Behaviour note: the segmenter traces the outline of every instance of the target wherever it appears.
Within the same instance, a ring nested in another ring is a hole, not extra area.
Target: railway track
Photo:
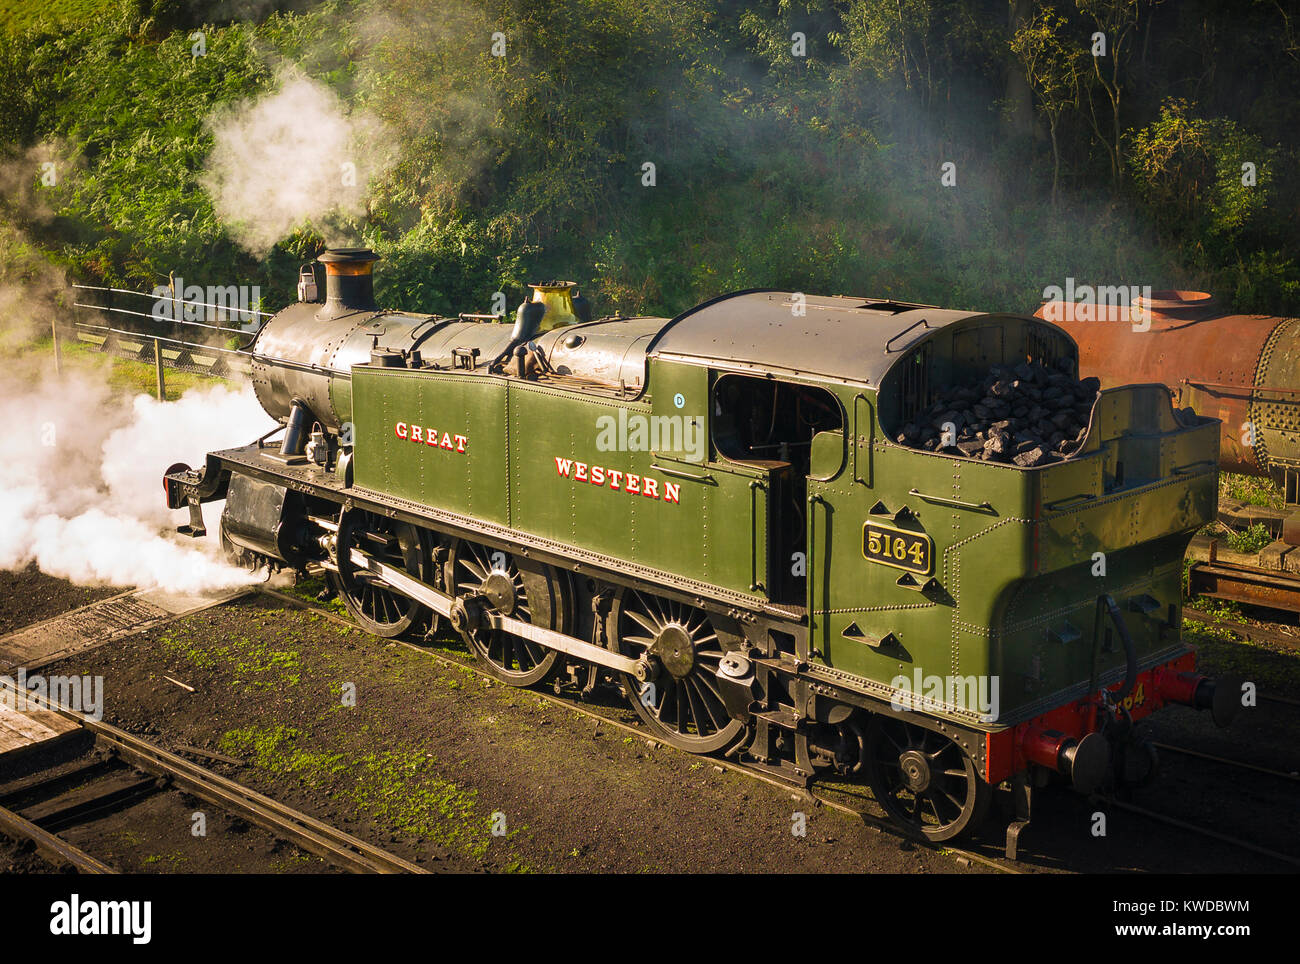
[[[760,768],[736,759],[713,759],[715,765],[780,788],[810,802],[858,819],[873,829],[964,861],[977,863],[1002,873],[1019,874],[1028,872],[1014,861],[950,844],[934,844],[909,838],[881,811],[843,802],[844,792],[836,789],[808,788],[780,778]],[[1257,855],[1267,856],[1289,866],[1300,866],[1300,859],[1224,833],[1129,803],[1108,798],[1096,798],[1101,806],[1114,806],[1195,835],[1202,836]],[[539,690],[529,690],[543,700],[645,740],[652,740],[644,729],[612,717],[613,709],[607,710]],[[471,657],[461,658],[427,647],[397,639],[400,645],[433,658],[445,665],[471,670],[488,679],[500,682]],[[262,592],[290,605],[310,610],[348,629],[360,629],[351,619],[287,593],[263,587]],[[1169,745],[1171,751],[1187,753],[1288,779],[1297,779],[1292,775]]]
[[[1300,867],[1300,859],[1228,834],[1124,801],[1111,799],[1105,802],[1108,806],[1138,815],[1151,821],[1174,827],[1194,835],[1214,840],[1245,851],[1274,860],[1293,867]]]
[[[1203,752],[1195,749],[1158,742],[1152,742],[1158,750],[1165,751],[1237,768],[1272,776],[1280,779],[1295,782],[1300,782],[1300,773],[1283,771],[1269,768],[1250,763]]]
[[[827,793],[782,779],[763,769],[740,760],[727,757],[713,757],[708,762],[722,770],[735,772],[787,792],[813,806],[823,807],[860,820],[874,830],[971,863],[977,863],[1003,873],[1022,874],[1025,870],[1014,863],[949,844],[934,844],[909,838],[881,811],[875,812],[843,803]],[[582,703],[542,689],[530,689],[529,692],[546,702],[633,736],[659,745],[644,728],[616,718],[623,706],[608,707]],[[470,656],[460,658],[429,647],[398,639],[392,641],[450,667],[469,670],[495,683],[501,682]],[[261,592],[289,605],[308,610],[348,629],[361,630],[360,626],[347,617],[287,593],[263,587]]]
[[[14,785],[0,796],[0,831],[12,838],[31,841],[36,850],[57,866],[95,874],[116,872],[112,867],[59,836],[59,832],[121,810],[163,791],[190,794],[342,869],[357,873],[429,873],[426,869],[339,830],[116,727],[91,719],[30,695],[28,700],[79,724],[93,743],[93,753],[68,772],[41,772]]]
[[[1272,644],[1295,651],[1300,652],[1300,637],[1263,626],[1258,626],[1222,618],[1191,607],[1185,607],[1183,611],[1184,617],[1208,626],[1228,631],[1253,641]]]
[[[1300,613],[1300,573],[1293,571],[1296,565],[1292,558],[1299,551],[1278,540],[1257,555],[1223,550],[1217,537],[1197,536],[1186,554],[1191,563],[1187,571],[1188,592],[1191,597],[1204,596],[1283,612]],[[1300,637],[1262,630],[1257,635],[1260,640],[1300,650]],[[1185,615],[1203,622],[1219,622],[1212,615],[1185,609]]]
[[[134,779],[124,777],[125,785],[105,789],[103,807],[128,804],[130,799],[173,788],[194,795],[346,870],[363,873],[428,873],[425,869],[372,846],[122,730],[56,707],[49,707],[84,726],[99,747],[120,762],[118,768],[135,774]],[[847,815],[873,829],[968,864],[978,864],[1001,873],[1019,874],[1028,872],[1024,866],[991,853],[995,848],[984,847],[985,852],[946,844],[934,844],[909,838],[864,794],[850,793],[834,786],[805,788],[740,759],[711,759],[713,765],[781,789],[815,807],[821,807]],[[112,868],[62,839],[41,820],[28,820],[15,793],[0,795],[0,833],[30,841],[54,863],[88,873],[112,873]],[[1122,801],[1098,801],[1198,836],[1203,836],[1291,866],[1300,866],[1298,859],[1245,840]],[[582,703],[558,693],[532,690],[541,700],[643,740],[655,742],[643,727],[618,718],[621,707]],[[309,610],[345,628],[360,629],[351,619],[299,597],[262,585],[256,591],[297,608]],[[400,645],[452,667],[468,669],[487,679],[497,680],[469,655],[462,656],[398,639]],[[1298,776],[1171,745],[1160,748],[1293,781]],[[23,793],[41,785],[39,779]],[[1226,623],[1233,630],[1240,624]]]

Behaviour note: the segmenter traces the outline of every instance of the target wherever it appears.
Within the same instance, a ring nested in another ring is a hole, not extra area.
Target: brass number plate
[[[932,540],[925,534],[901,530],[869,522],[864,524],[863,543],[863,555],[867,560],[922,575],[930,575],[932,568]]]

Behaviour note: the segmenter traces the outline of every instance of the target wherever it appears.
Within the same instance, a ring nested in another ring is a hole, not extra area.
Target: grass
[[[344,618],[349,616],[346,606],[341,597],[334,595],[327,601],[323,601],[318,598],[328,587],[326,580],[322,575],[311,575],[298,579],[294,585],[281,589],[284,593],[316,606],[324,608]]]
[[[1300,656],[1293,652],[1270,649],[1265,645],[1236,635],[1225,629],[1206,625],[1190,620],[1183,620],[1183,636],[1185,641],[1196,647],[1198,654],[1198,668],[1213,675],[1234,674],[1256,684],[1260,691],[1293,698],[1300,694]]]
[[[60,355],[63,371],[84,373],[104,377],[111,388],[126,393],[156,395],[156,373],[154,364],[104,355],[86,343],[60,338]],[[233,386],[230,380],[202,374],[165,368],[165,396],[168,401],[176,400],[192,387],[220,382]],[[49,336],[30,343],[20,351],[23,356],[47,356],[48,370],[53,371],[53,340]]]
[[[1257,553],[1273,541],[1273,536],[1267,527],[1262,523],[1255,523],[1243,530],[1233,530],[1227,536],[1225,541],[1232,551],[1246,554]]]
[[[11,34],[44,23],[56,24],[94,19],[98,14],[115,12],[121,5],[115,0],[0,0],[0,28]]]
[[[492,814],[485,813],[477,800],[477,793],[436,776],[436,760],[420,745],[398,745],[378,750],[323,752],[308,748],[304,734],[295,728],[279,725],[268,727],[246,727],[227,731],[218,742],[222,752],[240,756],[259,768],[275,774],[293,774],[309,787],[323,789],[335,786],[334,776],[347,771],[351,780],[339,788],[340,796],[356,804],[359,810],[398,832],[428,840],[478,861],[486,856],[491,840]],[[506,868],[515,873],[530,869],[518,860],[511,860]],[[517,835],[523,828],[507,826],[503,840]]]
[[[1240,604],[1234,601],[1205,596],[1198,596],[1186,601],[1186,605],[1200,611],[1213,618],[1226,621],[1245,622],[1245,617],[1240,608]]]
[[[234,673],[234,685],[243,685],[253,690],[277,689],[296,686],[301,682],[299,653],[294,650],[280,648],[242,636],[225,637],[225,645],[215,646],[196,640],[183,630],[174,629],[160,636],[161,645],[185,659],[198,669],[211,669],[219,664],[227,667]],[[302,614],[293,613],[285,616],[290,622],[304,618]]]
[[[1234,500],[1244,504],[1279,509],[1284,508],[1284,500],[1282,492],[1270,479],[1238,474],[1222,473],[1220,479],[1220,497]]]
[[[438,776],[438,763],[417,736],[395,740],[377,738],[369,723],[356,728],[275,724],[241,726],[225,731],[217,742],[222,751],[246,760],[250,766],[270,774],[292,776],[311,789],[324,790],[348,802],[387,829],[432,842],[475,861],[483,861],[494,842],[505,843],[528,829],[509,822],[503,835],[493,837],[491,810],[478,801],[477,792]],[[323,618],[307,611],[285,610],[262,622],[261,633],[225,635],[217,641],[200,625],[192,629],[176,623],[158,636],[166,650],[198,667],[228,670],[234,685],[252,693],[298,684],[304,668],[293,642],[305,625]],[[436,679],[439,684],[458,690],[477,677],[469,668],[451,667]],[[511,843],[506,843],[502,865],[508,872],[527,872],[534,869],[520,860]],[[330,697],[317,719],[342,711],[340,682],[329,685]],[[310,600],[320,588],[319,580],[301,581],[291,593]],[[398,653],[413,661],[422,659],[417,653]],[[318,738],[321,731],[334,734],[327,742]]]

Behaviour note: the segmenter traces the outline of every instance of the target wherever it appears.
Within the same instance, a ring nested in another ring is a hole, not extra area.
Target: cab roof
[[[720,361],[763,370],[774,370],[878,386],[882,377],[912,346],[935,334],[935,330],[963,321],[1004,317],[1008,315],[943,309],[934,306],[846,296],[816,296],[762,289],[725,295],[695,307],[668,321],[647,346],[647,355],[690,361]]]

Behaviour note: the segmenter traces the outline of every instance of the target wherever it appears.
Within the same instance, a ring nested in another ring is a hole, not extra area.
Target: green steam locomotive
[[[944,841],[976,825],[999,783],[1011,787],[1024,824],[1031,789],[1053,776],[1087,792],[1134,776],[1151,756],[1131,724],[1169,702],[1207,708],[1225,725],[1240,700],[1232,685],[1196,674],[1194,652],[1180,641],[1180,572],[1187,541],[1215,514],[1219,423],[1173,407],[1163,385],[1134,385],[1102,391],[1078,379],[1076,343],[1057,326],[1032,317],[964,312],[890,301],[761,290],[725,295],[673,317],[592,318],[589,304],[567,283],[538,284],[511,324],[492,314],[450,318],[377,310],[370,251],[343,248],[304,268],[299,300],[266,323],[251,350],[257,398],[282,427],[246,447],[211,453],[200,471],[174,465],[164,478],[170,508],[191,508],[190,534],[204,532],[200,504],[225,499],[220,537],[230,556],[251,565],[324,568],[357,622],[380,637],[431,631],[445,618],[497,677],[513,686],[618,684],[655,739],[695,753],[728,753],[805,786],[822,769],[863,776],[884,808],[913,834]]]

